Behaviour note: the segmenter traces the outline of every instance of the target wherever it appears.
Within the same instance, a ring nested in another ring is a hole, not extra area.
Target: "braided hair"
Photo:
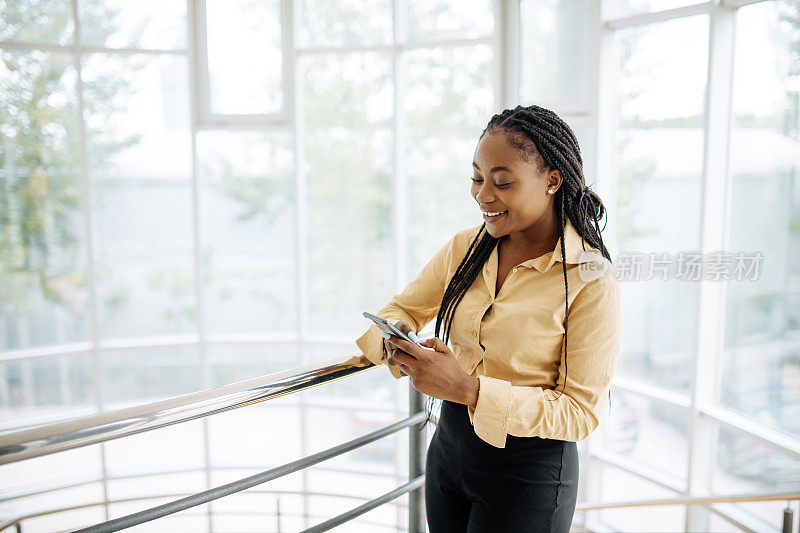
[[[528,107],[519,106],[494,114],[477,140],[481,141],[485,134],[503,133],[510,144],[519,150],[524,160],[529,161],[537,152],[541,153],[543,168],[559,170],[564,178],[555,195],[557,220],[561,233],[560,242],[565,289],[564,353],[565,365],[565,378],[563,391],[566,386],[566,360],[569,305],[564,235],[567,216],[580,236],[585,250],[585,242],[601,252],[604,257],[612,261],[602,239],[599,221],[607,212],[600,197],[586,186],[583,171],[583,165],[578,141],[572,129],[552,111],[532,104]],[[436,320],[435,334],[447,344],[455,310],[478,275],[500,239],[492,236],[485,230],[485,222],[480,228],[446,288]],[[432,420],[435,398],[429,397],[427,401],[428,422]]]

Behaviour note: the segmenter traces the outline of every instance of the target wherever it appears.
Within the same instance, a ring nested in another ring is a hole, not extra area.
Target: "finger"
[[[412,331],[412,329],[407,322],[406,322],[402,320],[397,320],[394,325],[401,331],[406,334],[410,331]]]
[[[418,345],[411,343],[395,335],[389,334],[387,341],[391,343],[398,348],[408,353],[413,355],[416,350],[420,349]]]
[[[438,352],[447,353],[448,349],[447,345],[443,341],[437,337],[434,337],[427,339],[420,344],[427,347],[432,348]]]
[[[394,325],[401,331],[410,337],[413,341],[419,341],[415,331],[405,321],[399,320]]]
[[[402,364],[407,366],[412,365],[415,361],[414,357],[398,349],[394,349],[390,354],[387,360],[392,364],[398,366]]]

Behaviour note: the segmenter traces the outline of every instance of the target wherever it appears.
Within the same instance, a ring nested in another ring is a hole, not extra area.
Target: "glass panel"
[[[767,2],[742,8],[737,13],[733,97],[734,124],[730,160],[732,176],[731,209],[729,250],[742,257],[742,264],[750,271],[727,282],[726,332],[720,403],[754,417],[763,423],[800,437],[800,158],[800,132],[798,92],[798,17],[800,1],[789,2]]]
[[[224,344],[211,344],[207,348],[212,386],[217,387],[286,370],[298,368],[300,364],[298,356],[296,343],[229,343]]]
[[[280,491],[276,493],[268,493],[275,491],[274,480],[260,487],[221,498],[213,503],[214,513],[212,517],[213,532],[226,532],[257,533],[265,531],[278,532],[301,531],[320,522],[313,519],[304,521],[303,506],[303,496]]]
[[[145,473],[159,473],[180,470],[202,468],[205,462],[203,424],[203,420],[194,420],[105,442],[105,460],[107,475],[111,477],[119,477]],[[183,490],[190,492],[198,492],[202,486],[201,476],[180,474],[164,477],[169,478],[167,483],[145,477],[117,481],[109,487],[109,498],[119,498],[153,495],[168,491],[174,493]],[[193,487],[186,481],[193,476],[199,483]]]
[[[358,472],[354,473],[340,472],[325,472],[311,466],[309,473],[309,485],[313,491],[323,492],[327,495],[308,496],[308,511],[314,518],[312,524],[337,516],[346,510],[362,504],[379,495],[392,491],[406,481],[404,477],[399,479],[391,476],[368,475]],[[403,495],[356,518],[337,529],[352,532],[387,533],[407,530],[407,516],[408,494]],[[373,443],[348,453],[355,454],[376,443]],[[399,504],[407,507],[398,508]],[[396,438],[398,433],[391,436]],[[337,490],[330,490],[333,486]]]
[[[606,509],[599,511],[600,519],[603,525],[614,531],[641,531],[644,524],[650,533],[685,531],[685,507],[676,505],[672,506],[637,507]],[[680,494],[669,490],[621,469],[605,464],[600,471],[602,477],[601,502],[611,502],[637,500],[678,498]]]
[[[524,106],[534,104],[551,109],[559,115],[567,111],[588,110],[590,106],[590,74],[592,70],[590,62],[593,57],[593,34],[591,30],[592,14],[589,0],[521,0],[520,5],[520,99]]]
[[[103,390],[106,411],[124,407],[131,404],[142,404],[144,400],[153,401],[195,391],[200,389],[200,376],[199,363],[196,345],[184,346],[148,347],[107,350],[102,354]]]
[[[324,0],[303,0],[295,3],[301,14],[301,24],[299,34],[300,46],[308,47],[388,44],[392,42],[392,0],[342,0],[338,1]]]
[[[408,254],[407,263],[409,282],[419,272],[437,250],[457,231],[482,223],[480,210],[470,194],[472,161],[478,138],[494,112],[492,76],[494,57],[491,47],[486,44],[467,47],[419,49],[410,52],[406,55],[408,84],[405,99],[406,132],[405,147],[408,190]]]
[[[719,427],[718,435],[718,447],[716,460],[712,462],[712,491],[717,494],[775,493],[796,491],[800,483],[800,459],[785,452],[758,439]],[[751,502],[746,505],[734,504],[774,525],[778,531],[782,525],[782,509],[786,506],[786,502],[777,501],[769,502]]]
[[[156,182],[171,179],[188,181],[191,174],[191,136],[190,131],[188,73],[187,60],[184,56],[131,54],[125,55],[90,54],[85,57],[82,74],[84,86],[84,103],[88,142],[89,170],[92,178],[108,177],[141,178]]]
[[[72,4],[70,0],[5,0],[0,11],[0,41],[11,41],[71,45],[74,41],[74,23],[72,9]],[[5,76],[0,76],[1,81]]]
[[[94,367],[92,354],[86,353],[42,357],[15,361],[0,362],[0,419],[8,419],[10,423],[22,417],[47,413],[51,418],[57,416],[56,411],[91,406],[95,401],[94,378],[93,371]],[[49,422],[42,419],[41,423]]]
[[[206,330],[208,334],[283,332],[295,330],[297,312],[295,248],[295,203],[292,138],[283,132],[275,134],[203,131],[198,133],[197,146],[201,192],[201,215],[204,267]]]
[[[24,460],[0,466],[0,476],[3,480],[2,492],[0,492],[0,505],[4,506],[10,502],[3,502],[6,491],[12,494],[23,492],[30,492],[47,487],[65,486],[76,482],[102,478],[100,446],[93,445]],[[83,503],[77,500],[97,501],[96,497],[91,499],[85,496],[96,494],[94,486],[89,485],[82,490],[78,489],[75,494],[75,499],[63,499],[65,494],[39,495],[21,500],[15,514],[22,512],[33,512],[48,508],[63,507],[65,502]],[[71,492],[76,489],[67,489],[66,492]],[[9,515],[4,513],[4,517]]]
[[[193,250],[191,188],[189,184],[143,182],[135,185],[128,185],[119,180],[96,181],[92,188],[96,210],[94,217],[96,246],[96,276],[98,307],[98,328],[101,339],[156,335],[196,333],[196,295]]]
[[[282,46],[281,41],[280,0],[261,1],[239,0],[233,3],[228,0],[207,0],[207,36],[210,108],[212,113],[229,114],[268,114],[280,111],[283,106]]]
[[[604,19],[608,19],[619,18],[643,13],[660,11],[698,3],[700,3],[696,0],[602,0],[602,10]]]
[[[5,482],[3,488],[10,490],[0,492],[0,512],[4,518],[17,517],[47,510],[93,503],[103,500],[103,487],[101,483],[90,483],[77,487],[54,490],[20,498],[6,500],[6,495],[13,495],[19,492],[28,492],[32,490],[41,490],[48,486],[62,485],[92,478],[90,472],[94,466],[82,461],[72,464],[68,462],[79,458],[74,455],[62,459],[56,464],[37,463],[37,458],[0,467],[0,477],[4,480],[19,480],[23,482],[21,486],[9,487]],[[92,506],[87,508],[57,513],[29,519],[22,522],[22,532],[43,532],[70,531],[105,521],[105,514],[102,506]],[[65,467],[72,472],[80,472],[77,477],[55,481],[47,478],[47,474],[54,474],[60,477]],[[25,469],[17,473],[11,467],[18,464],[26,465]],[[36,480],[42,476],[36,474],[45,474],[45,478],[38,485]],[[50,457],[59,457],[66,452],[60,452]],[[99,472],[94,475],[100,479]],[[79,471],[82,466],[87,470]],[[100,460],[98,455],[97,459],[98,465]]]
[[[468,2],[463,2],[456,0],[407,0],[406,5],[406,13],[408,24],[408,41],[419,41],[449,39],[462,39],[490,37],[494,29],[494,16],[492,0],[476,0]]]
[[[603,432],[605,446],[612,450],[629,455],[634,458],[664,471],[678,478],[685,479],[687,475],[688,461],[688,437],[690,433],[689,413],[684,409],[659,402],[631,393],[613,389],[609,414],[607,431]]]
[[[407,414],[375,410],[367,408],[357,410],[345,409],[335,407],[306,407],[307,425],[315,430],[307,433],[307,446],[310,454],[318,452],[381,429],[405,418]],[[379,473],[391,476],[398,473],[395,463],[395,456],[401,440],[408,441],[406,430],[380,439],[362,447],[326,461],[325,466],[331,468],[356,470],[374,474]],[[346,493],[358,493],[364,486],[357,483],[349,486],[340,484],[336,487]],[[371,497],[391,490],[396,487],[373,493]],[[331,490],[331,484],[326,489],[318,485],[317,490]]]
[[[708,531],[712,531],[715,533],[739,533],[747,531],[747,530],[739,528],[721,517],[714,513],[709,513],[708,520]]]
[[[619,368],[621,373],[653,381],[665,387],[685,392],[690,389],[695,347],[699,285],[681,261],[699,248],[700,206],[704,137],[703,125],[708,33],[707,16],[696,16],[645,26],[623,29],[618,34],[619,66],[619,128],[617,140],[618,189],[617,221],[619,245],[622,252],[615,259],[618,276],[625,282],[624,303],[627,317]]]
[[[302,420],[296,398],[289,396],[219,414],[208,418],[210,440],[209,449],[211,460],[215,467],[234,468],[256,467],[261,471],[300,458],[306,449],[301,441],[301,424]],[[277,488],[271,486],[263,488]]]
[[[0,345],[4,351],[82,341],[88,339],[88,320],[84,234],[78,117],[75,89],[76,77],[73,55],[39,51],[23,52],[1,51],[0,74]]]
[[[186,59],[181,57],[155,56],[110,56],[95,54],[88,58],[85,70],[85,86],[89,164],[92,186],[99,329],[100,338],[196,332],[193,242],[192,235],[191,144],[188,110]]]
[[[391,203],[393,90],[392,83],[392,62],[389,56],[376,53],[356,53],[345,55],[321,55],[305,56],[300,66],[304,82],[305,151],[308,189],[308,298],[310,331],[315,334],[358,335],[366,329],[362,311],[379,309],[389,300],[392,286]]]
[[[180,443],[186,443],[190,445],[189,461],[181,457],[176,465],[166,461],[176,456],[176,450],[172,448],[172,443],[167,441],[172,435],[155,437],[149,441],[138,441],[139,449],[130,453],[140,461],[142,452],[150,451],[160,454],[166,448],[165,460],[159,457],[155,462],[150,461],[148,456],[146,464],[128,462],[123,448],[113,450],[115,474],[122,479],[110,479],[108,483],[109,497],[115,499],[142,497],[150,497],[157,494],[197,493],[206,486],[205,471],[199,469],[203,466],[197,462],[196,453],[197,446],[202,446],[202,433],[193,430],[174,434]],[[184,468],[196,470],[185,472],[167,473]],[[138,472],[167,472],[144,475]],[[204,506],[193,507],[196,512]],[[154,505],[148,501],[148,507]],[[121,442],[131,437],[126,437]]]
[[[174,49],[187,49],[187,25],[186,2],[182,0],[140,0],[133,2],[122,0],[79,0],[78,4],[81,33],[81,44],[85,46],[115,48]]]

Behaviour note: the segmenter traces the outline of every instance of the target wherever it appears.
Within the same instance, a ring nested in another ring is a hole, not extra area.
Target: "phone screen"
[[[414,341],[395,326],[383,318],[368,312],[363,312],[362,315],[370,319],[383,331],[394,335],[414,344],[419,345],[419,342]]]

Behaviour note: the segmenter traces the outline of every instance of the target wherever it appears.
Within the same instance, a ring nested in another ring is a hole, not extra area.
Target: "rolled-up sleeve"
[[[508,381],[479,375],[480,385],[476,408],[467,407],[476,434],[488,443],[501,448],[505,447],[506,434],[570,441],[581,441],[597,428],[604,404],[603,399],[609,388],[618,361],[622,326],[622,304],[620,281],[612,273],[586,284],[575,297],[570,307],[567,324],[568,330],[566,361],[562,358],[555,390],[532,386],[514,386]]]
[[[438,314],[448,277],[447,272],[457,235],[444,244],[421,270],[413,281],[409,283],[403,291],[392,298],[389,303],[375,314],[392,322],[403,320],[417,333]],[[376,365],[386,364],[395,378],[403,378],[397,366],[387,364],[387,356],[381,330],[372,324],[367,331],[355,341],[366,358]]]

